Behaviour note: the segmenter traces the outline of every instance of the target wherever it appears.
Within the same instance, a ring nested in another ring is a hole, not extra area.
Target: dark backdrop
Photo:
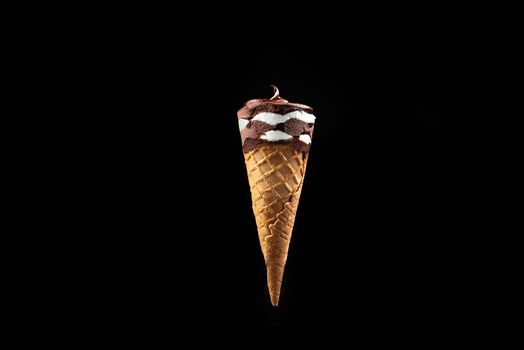
[[[184,327],[206,331],[220,328],[233,335],[239,330],[278,333],[342,329],[349,336],[380,334],[384,337],[456,331],[469,300],[461,288],[468,275],[461,253],[466,240],[452,222],[460,213],[461,200],[455,170],[461,161],[450,141],[461,111],[458,106],[465,81],[457,34],[447,34],[437,20],[427,23],[423,15],[415,24],[358,21],[356,14],[306,26],[311,17],[296,21],[234,19],[212,22],[202,33],[172,21],[108,21],[91,42],[86,54],[95,85],[90,95],[98,108],[104,136],[102,147],[104,188],[102,211],[106,229],[95,235],[93,296],[99,322],[112,331],[138,335],[145,330],[169,334]],[[290,248],[279,309],[271,308],[265,281],[265,268],[251,208],[249,189],[241,148],[236,112],[247,99],[272,96],[269,84],[277,84],[284,98],[312,106],[317,117],[309,164]]]

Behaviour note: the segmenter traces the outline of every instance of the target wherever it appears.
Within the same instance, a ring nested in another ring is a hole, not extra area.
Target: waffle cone
[[[267,281],[271,302],[274,307],[278,305],[283,276],[292,232],[305,173],[308,155],[295,149],[291,145],[281,144],[266,145],[244,154],[252,197],[253,212],[255,216],[261,248],[264,256],[267,272]]]

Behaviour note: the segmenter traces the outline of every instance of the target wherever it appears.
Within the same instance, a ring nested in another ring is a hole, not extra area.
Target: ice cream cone
[[[272,305],[278,305],[285,266],[292,232],[303,182],[308,155],[298,151],[289,145],[281,144],[263,146],[245,154],[245,160],[252,197],[253,211],[255,215],[260,243],[264,257],[267,271],[267,282]]]
[[[267,270],[267,283],[272,306],[278,306],[286,261],[304,178],[315,118],[310,107],[300,104],[290,103],[279,96],[278,90],[275,86],[275,95],[270,99],[250,100],[238,113],[242,142],[252,198],[252,206],[256,221],[259,239]]]

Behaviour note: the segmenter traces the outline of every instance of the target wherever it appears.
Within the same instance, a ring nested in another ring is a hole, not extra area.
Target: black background
[[[85,56],[94,86],[89,95],[101,113],[104,196],[102,212],[106,225],[94,238],[92,298],[101,330],[126,336],[149,331],[157,335],[170,334],[174,329],[225,330],[223,334],[252,333],[313,335],[322,331],[342,330],[349,337],[410,337],[414,334],[441,334],[459,332],[471,299],[464,287],[471,268],[463,253],[468,241],[454,221],[462,214],[459,170],[463,160],[452,133],[461,119],[467,65],[461,31],[430,17],[425,11],[412,21],[396,18],[361,19],[358,13],[321,16],[312,10],[286,21],[286,15],[253,17],[201,19],[186,27],[173,19],[111,17],[93,37]],[[272,96],[271,84],[277,84],[284,99],[313,106],[317,119],[310,158],[289,254],[279,309],[271,308],[265,280],[265,268],[258,242],[238,129],[236,112],[247,99]]]

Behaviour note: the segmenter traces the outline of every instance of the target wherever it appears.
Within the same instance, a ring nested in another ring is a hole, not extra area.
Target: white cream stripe
[[[270,130],[261,135],[260,138],[271,142],[272,141],[288,140],[292,138],[292,136],[286,133],[279,130]]]
[[[311,138],[310,136],[306,134],[303,134],[299,136],[299,140],[307,144],[310,144],[311,142]]]
[[[243,119],[239,119],[239,129],[241,130],[246,127],[246,126],[249,122],[249,120]]]
[[[316,117],[312,114],[307,113],[303,111],[294,111],[284,115],[268,112],[264,112],[256,115],[252,120],[261,121],[271,125],[275,125],[286,122],[288,120],[293,119],[297,119],[303,121],[307,123],[314,123]]]

